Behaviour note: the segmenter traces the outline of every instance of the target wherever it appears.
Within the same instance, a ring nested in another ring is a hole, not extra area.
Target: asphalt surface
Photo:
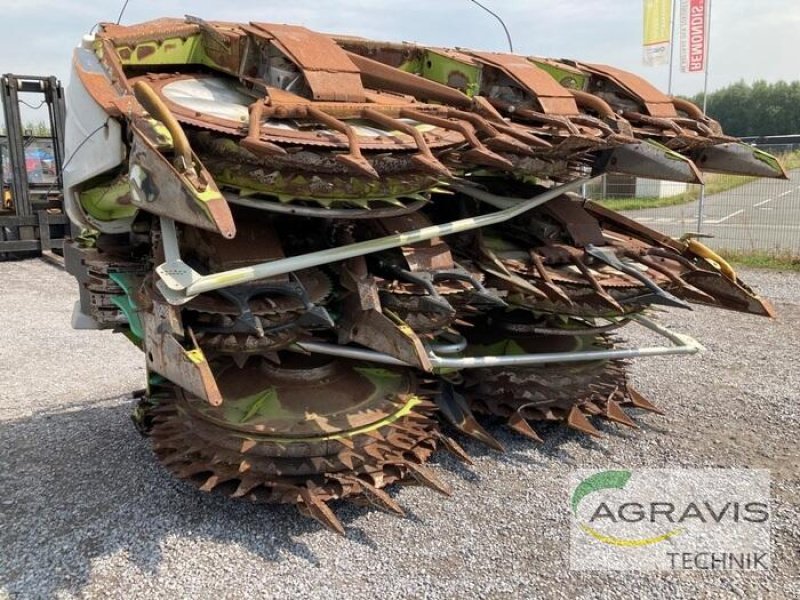
[[[701,231],[715,237],[706,243],[712,247],[733,250],[745,250],[782,251],[797,256],[800,252],[800,170],[795,170],[790,173],[790,180],[760,179],[740,187],[706,197],[703,206],[703,223]],[[623,213],[648,226],[675,237],[679,237],[686,232],[696,232],[699,201],[685,204]]]
[[[107,332],[71,331],[68,321],[76,292],[72,278],[41,261],[0,263],[0,366],[0,597],[23,598],[474,598],[800,598],[800,460],[797,442],[800,432],[800,274],[748,271],[742,276],[775,300],[780,319],[774,320],[707,309],[663,312],[661,322],[698,338],[707,348],[701,356],[645,359],[631,367],[636,387],[668,414],[638,416],[639,430],[600,425],[606,436],[598,442],[556,426],[537,427],[547,441],[539,446],[492,427],[508,450],[503,456],[464,441],[476,464],[467,468],[446,455],[437,455],[432,468],[455,489],[447,499],[422,488],[394,489],[391,494],[410,514],[405,520],[365,508],[334,507],[348,530],[345,538],[329,533],[291,508],[255,506],[197,492],[165,474],[129,421],[131,391],[142,386],[144,373],[141,354],[121,337]],[[628,467],[748,467],[772,470],[772,568],[770,572],[673,571],[656,574],[569,571],[568,479],[575,468]],[[629,343],[653,342],[651,334],[628,328]]]

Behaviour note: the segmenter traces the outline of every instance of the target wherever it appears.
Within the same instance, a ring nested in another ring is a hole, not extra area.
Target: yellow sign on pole
[[[643,0],[643,56],[644,64],[648,66],[664,65],[669,63],[670,46],[672,35],[672,0]]]

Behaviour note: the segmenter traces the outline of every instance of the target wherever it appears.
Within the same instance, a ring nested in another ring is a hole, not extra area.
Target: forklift
[[[63,264],[63,239],[69,232],[69,222],[63,210],[62,169],[64,162],[64,131],[65,109],[63,89],[58,78],[4,74],[0,80],[0,98],[2,102],[6,135],[0,135],[0,260],[6,260],[38,256]],[[35,94],[42,97],[41,105],[47,106],[49,125],[47,134],[24,131],[20,110],[21,94]]]

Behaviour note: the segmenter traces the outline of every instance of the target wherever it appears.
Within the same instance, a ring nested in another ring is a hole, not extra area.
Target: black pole
[[[509,47],[509,51],[513,54],[513,45],[511,37],[508,29],[501,17],[497,14],[476,0],[469,0],[490,14],[498,20],[502,26],[505,32],[507,39]]]

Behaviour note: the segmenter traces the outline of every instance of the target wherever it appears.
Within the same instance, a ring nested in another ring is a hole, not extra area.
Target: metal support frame
[[[592,179],[583,179],[551,189],[530,199],[522,199],[499,196],[465,184],[457,183],[452,185],[453,189],[499,209],[488,214],[331,249],[263,263],[250,267],[202,276],[181,260],[175,220],[162,217],[161,224],[165,262],[156,269],[161,280],[156,284],[170,304],[182,304],[201,293],[290,272],[332,263],[350,258],[499,223],[512,219],[561,195],[580,188]],[[461,339],[423,345],[432,370],[513,367],[525,367],[555,363],[567,363],[603,360],[615,360],[698,353],[702,348],[701,344],[687,335],[674,332],[642,315],[632,315],[630,319],[671,342],[673,346],[655,346],[625,349],[554,352],[522,355],[448,356],[463,351],[467,345]],[[398,366],[417,366],[388,354],[358,347],[318,342],[298,342],[290,349],[301,352],[313,353]]]
[[[50,225],[57,225],[67,232],[70,224],[62,214],[50,214],[43,210],[41,204],[34,201],[25,161],[25,137],[20,111],[20,93],[34,93],[41,94],[47,107],[57,181],[51,187],[60,195],[62,188],[62,172],[64,160],[64,145],[65,107],[62,85],[56,77],[46,77],[5,74],[0,79],[0,95],[2,102],[8,142],[7,156],[10,168],[10,182],[14,211],[13,216],[0,216],[0,258],[4,258],[7,253],[49,252],[63,246],[63,238],[50,238]]]
[[[51,237],[50,226],[57,226],[65,228],[69,227],[68,217],[64,214],[52,214],[40,209],[35,215],[25,216],[0,216],[0,258],[2,253],[33,252],[49,253],[55,250],[62,251],[65,238]],[[24,227],[35,231],[35,239],[15,239],[15,231]]]
[[[673,346],[659,346],[625,349],[557,352],[503,356],[492,355],[464,357],[443,357],[438,355],[430,345],[425,346],[433,369],[463,369],[509,367],[526,367],[554,363],[568,363],[602,360],[616,360],[662,356],[695,354],[703,349],[702,345],[692,337],[672,331],[643,315],[635,315],[630,318],[651,331],[672,342]],[[397,366],[414,366],[387,354],[357,347],[317,342],[299,342],[294,346],[298,351],[307,352]]]
[[[184,304],[199,294],[278,275],[341,261],[368,254],[496,224],[510,220],[559,196],[578,189],[595,178],[585,178],[555,187],[532,198],[525,199],[497,196],[467,185],[459,185],[458,190],[465,194],[502,209],[487,214],[357,243],[267,262],[247,267],[206,275],[200,275],[181,259],[175,223],[172,219],[161,217],[162,236],[166,261],[155,269],[160,279],[156,285],[167,301],[174,305]]]
[[[4,149],[4,145],[2,142],[2,136],[0,136],[0,195],[4,190],[5,174],[4,172],[3,159],[5,151]],[[0,197],[0,204],[2,201],[2,197]]]

